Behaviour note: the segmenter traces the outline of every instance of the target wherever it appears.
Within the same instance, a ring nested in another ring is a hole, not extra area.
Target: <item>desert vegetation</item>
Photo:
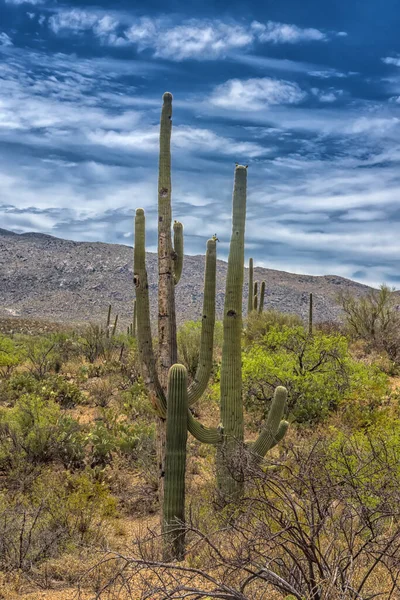
[[[252,258],[249,264],[249,298],[243,319],[243,297],[247,166],[236,165],[234,173],[231,237],[223,321],[215,320],[216,236],[207,241],[202,319],[176,326],[174,291],[184,273],[183,225],[172,221],[170,152],[172,96],[165,93],[161,117],[158,226],[159,235],[158,323],[152,323],[145,257],[145,213],[136,209],[132,323],[122,326],[110,307],[104,306],[104,322],[79,327],[12,321],[1,323],[0,346],[0,595],[6,598],[150,599],[217,598],[229,600],[360,600],[400,598],[400,398],[398,388],[400,368],[399,314],[393,291],[385,287],[358,298],[345,294],[337,298],[344,317],[340,323],[314,321],[311,293],[307,321],[269,308],[265,300],[268,281],[255,282]]]

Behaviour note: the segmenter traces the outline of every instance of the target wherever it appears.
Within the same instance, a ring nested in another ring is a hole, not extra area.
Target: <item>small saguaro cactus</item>
[[[248,268],[249,273],[248,294],[248,315],[253,311],[254,305],[253,279],[253,272],[254,274],[253,267],[253,258],[250,258],[249,261],[249,270]]]
[[[258,282],[255,282],[254,284],[253,303],[253,310],[256,311],[257,311],[258,303]]]
[[[263,312],[265,295],[265,285],[266,287],[265,281],[261,281],[260,297],[258,311],[260,315]]]
[[[182,559],[184,555],[185,525],[185,483],[186,459],[188,396],[187,385],[187,373],[184,365],[174,364],[169,371],[167,401],[167,421],[166,444],[165,471],[163,512],[164,555],[164,560]]]
[[[309,306],[308,325],[308,329],[309,335],[312,335],[313,331],[313,295],[311,292],[309,295]]]

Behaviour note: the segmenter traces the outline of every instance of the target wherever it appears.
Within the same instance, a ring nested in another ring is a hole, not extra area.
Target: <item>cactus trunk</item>
[[[244,242],[246,206],[247,167],[237,165],[235,171],[233,197],[232,230],[228,263],[224,309],[223,328],[224,339],[222,352],[221,375],[221,421],[224,433],[223,442],[219,447],[218,456],[218,485],[221,495],[225,498],[237,498],[242,491],[243,483],[240,471],[236,467],[244,437],[242,390],[241,340],[242,332],[242,306],[244,259]]]
[[[254,298],[253,291],[253,258],[249,258],[249,273],[248,294],[248,315],[252,312],[253,308],[253,302]]]
[[[261,285],[260,294],[260,298],[258,310],[259,314],[263,313],[265,294],[265,281],[262,281]]]
[[[183,560],[185,539],[185,482],[186,460],[187,426],[188,399],[187,394],[187,372],[183,365],[175,364],[170,368],[168,380],[166,448],[163,513],[164,560],[168,561],[176,559]]]

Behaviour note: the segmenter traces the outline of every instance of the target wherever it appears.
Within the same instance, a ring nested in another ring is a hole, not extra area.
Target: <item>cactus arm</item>
[[[187,415],[188,430],[192,435],[196,439],[202,443],[213,445],[216,445],[222,441],[222,428],[210,428],[206,427],[199,422],[192,414],[190,410],[188,410]]]
[[[172,94],[167,92],[163,96],[163,102],[160,125],[159,177],[158,181],[158,312],[159,368],[160,382],[164,389],[167,387],[168,373],[170,367],[177,362],[176,321],[173,264],[173,252],[171,236],[171,155],[170,146],[172,123]]]
[[[189,406],[195,403],[205,391],[211,374],[213,357],[213,348],[215,317],[216,283],[216,238],[208,240],[207,245],[205,265],[204,287],[202,323],[199,361],[195,377],[188,391],[188,396]]]
[[[176,559],[182,560],[184,555],[185,533],[185,482],[186,460],[187,426],[187,373],[184,365],[176,364],[171,367],[168,377],[168,390],[166,444],[163,513],[164,559],[168,561]]]
[[[265,294],[265,281],[262,281],[260,291],[260,300],[258,310],[259,314],[263,313]]]
[[[249,258],[249,274],[248,295],[248,315],[252,312],[253,308],[253,258]]]
[[[288,423],[282,420],[282,419],[286,405],[287,395],[287,390],[282,386],[278,386],[275,390],[274,395],[267,419],[258,438],[251,447],[252,451],[260,457],[264,457],[270,448],[274,446],[286,433],[288,426],[280,423]]]
[[[255,311],[257,311],[258,305],[258,282],[255,282],[254,285],[254,302],[253,307]]]
[[[174,236],[174,282],[176,286],[179,282],[181,277],[183,265],[184,253],[184,245],[183,226],[181,222],[175,221],[173,226]]]
[[[313,295],[311,292],[309,295],[309,321],[308,323],[309,335],[312,335],[313,331]]]
[[[136,209],[135,226],[134,267],[134,283],[136,287],[136,309],[137,325],[138,347],[143,380],[150,392],[153,403],[158,412],[161,417],[165,417],[167,405],[165,395],[159,381],[156,369],[156,364],[153,350],[150,317],[147,270],[145,264],[145,215],[143,209]]]

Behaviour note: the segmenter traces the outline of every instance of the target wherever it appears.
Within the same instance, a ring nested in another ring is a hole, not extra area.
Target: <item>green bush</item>
[[[84,438],[79,425],[74,419],[61,413],[60,407],[54,400],[48,399],[32,394],[26,394],[18,399],[13,408],[9,409],[0,409],[0,465],[5,469],[11,469],[20,461],[27,461],[34,464],[43,463],[59,460],[66,466],[82,464],[84,457]]]
[[[180,362],[185,365],[191,378],[195,376],[199,360],[201,329],[202,325],[201,321],[188,321],[179,327],[177,334],[178,352]],[[221,351],[223,339],[223,330],[222,323],[217,321],[215,324],[214,333],[214,361]]]
[[[23,352],[21,347],[16,344],[13,340],[5,336],[0,335],[0,377],[5,379],[10,377],[13,371],[21,362],[23,358]]]
[[[47,470],[40,474],[31,487],[23,493],[0,492],[0,568],[9,571],[13,569],[27,570],[49,558],[59,556],[62,552],[84,544],[101,544],[104,540],[104,533],[109,519],[115,515],[116,501],[110,494],[105,484],[95,481],[86,473],[73,474],[66,472],[54,472]]]
[[[6,383],[0,388],[0,401],[13,405],[18,398],[25,394],[35,394],[47,400],[54,400],[63,408],[71,408],[84,401],[84,397],[78,386],[59,375],[48,375],[38,380],[35,376],[30,373],[24,372],[14,373]]]
[[[288,388],[288,410],[298,422],[318,422],[327,417],[330,412],[344,406],[346,401],[351,402],[358,396],[363,398],[367,396],[375,409],[379,406],[387,390],[387,377],[378,370],[354,361],[349,354],[347,338],[340,335],[327,335],[318,331],[310,337],[303,327],[272,326],[257,345],[253,345],[243,354],[243,368],[245,407],[260,418],[264,417],[269,408],[274,388],[279,384]]]
[[[279,331],[285,327],[302,327],[302,320],[297,314],[283,313],[273,309],[265,310],[261,314],[256,311],[251,312],[246,321],[246,327],[244,333],[245,346],[261,340],[269,332],[271,328],[275,328]]]

